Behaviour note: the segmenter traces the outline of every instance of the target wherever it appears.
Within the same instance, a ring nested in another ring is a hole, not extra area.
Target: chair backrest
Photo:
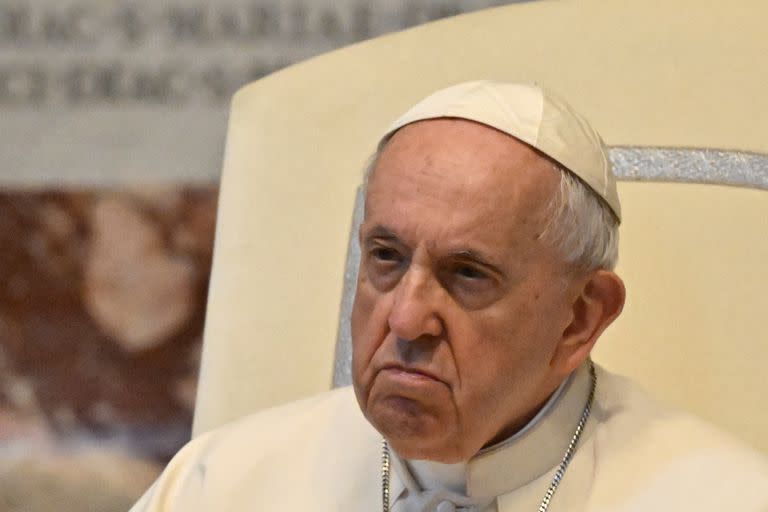
[[[253,411],[331,388],[337,333],[340,340],[337,384],[348,378],[343,362],[349,355],[345,310],[350,305],[354,271],[354,243],[345,281],[345,267],[356,189],[378,136],[391,120],[424,95],[452,83],[481,78],[536,81],[565,97],[596,126],[608,145],[623,181],[619,187],[624,209],[619,272],[626,280],[630,298],[623,315],[599,342],[594,358],[614,370],[637,378],[658,395],[715,422],[768,451],[768,408],[761,406],[767,386],[761,373],[768,359],[768,339],[761,320],[768,310],[768,191],[768,70],[768,44],[763,25],[768,5],[758,0],[702,6],[699,2],[606,2],[599,0],[564,0],[516,4],[451,18],[335,51],[286,69],[245,87],[233,99],[222,181],[218,224],[195,423],[196,434]]]

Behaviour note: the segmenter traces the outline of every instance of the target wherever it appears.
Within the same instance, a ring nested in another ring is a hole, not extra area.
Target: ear
[[[553,356],[551,365],[556,372],[564,377],[581,365],[588,357],[595,343],[604,330],[618,317],[622,310],[625,302],[626,292],[623,282],[614,272],[605,270],[598,270],[581,280],[576,291],[576,297],[572,304],[571,321],[564,331],[558,347]]]

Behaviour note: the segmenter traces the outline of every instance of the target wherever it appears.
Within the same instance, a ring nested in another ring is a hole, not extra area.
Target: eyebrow
[[[382,225],[378,224],[371,228],[365,235],[364,240],[369,241],[373,239],[382,239],[386,240],[391,241],[401,242],[400,238],[390,229]]]
[[[478,252],[470,249],[465,249],[453,253],[450,255],[454,258],[472,261],[485,267],[503,276],[504,272],[495,264],[491,262]]]
[[[452,256],[458,258],[472,260],[479,263],[486,265],[490,267],[496,266],[488,260],[481,254],[474,250],[469,249],[465,249],[452,253]]]

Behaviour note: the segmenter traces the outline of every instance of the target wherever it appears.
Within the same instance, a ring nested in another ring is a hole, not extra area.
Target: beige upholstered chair
[[[626,312],[600,341],[594,359],[611,369],[637,378],[660,397],[701,415],[768,452],[768,334],[768,191],[768,38],[764,35],[768,4],[761,0],[716,3],[580,0],[560,0],[517,4],[449,19],[342,49],[284,70],[243,88],[234,98],[225,157],[217,235],[194,432],[198,433],[250,412],[331,388],[336,354],[336,383],[345,381],[348,331],[338,312],[349,306],[353,267],[344,276],[352,212],[363,166],[383,128],[407,107],[434,89],[469,79],[533,80],[561,94],[590,119],[613,150],[624,208],[620,270],[629,290]]]

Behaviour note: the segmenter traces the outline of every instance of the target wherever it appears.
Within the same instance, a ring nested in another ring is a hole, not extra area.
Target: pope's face
[[[540,239],[548,218],[546,207],[558,187],[559,176],[548,161],[516,139],[479,124],[463,120],[441,119],[414,123],[398,131],[381,154],[368,187],[365,217],[360,233],[362,257],[352,320],[354,389],[363,412],[399,454],[407,458],[454,462],[468,459],[484,446],[510,435],[532,417],[564,376],[556,374],[551,363],[559,342],[573,317],[568,275],[555,251]]]

